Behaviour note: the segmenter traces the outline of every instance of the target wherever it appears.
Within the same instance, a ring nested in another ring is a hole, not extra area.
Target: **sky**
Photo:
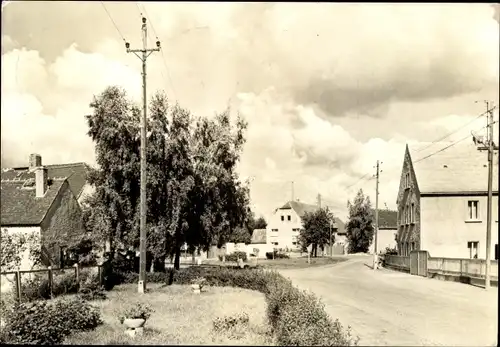
[[[135,48],[141,48],[141,15],[148,17],[149,45],[154,47],[157,37],[163,50],[148,57],[148,97],[158,90],[164,90],[172,102],[176,101],[195,115],[210,117],[228,107],[244,116],[249,124],[246,143],[238,170],[242,178],[250,178],[252,206],[257,213],[266,216],[292,198],[315,204],[320,193],[323,206],[329,206],[341,219],[347,216],[346,203],[360,188],[375,202],[375,166],[378,159],[381,163],[379,204],[381,208],[395,208],[405,145],[436,141],[458,128],[464,127],[444,140],[453,142],[464,138],[473,130],[484,133],[485,117],[479,117],[485,110],[484,99],[499,105],[499,8],[489,4],[411,4],[281,3],[41,2],[2,2],[2,52],[1,167],[26,166],[30,153],[40,153],[44,164],[79,162],[95,163],[93,144],[88,136],[84,115],[89,113],[91,99],[110,85],[121,85],[137,103],[141,103],[141,61],[125,51],[124,38]],[[435,143],[436,151],[443,146]]]

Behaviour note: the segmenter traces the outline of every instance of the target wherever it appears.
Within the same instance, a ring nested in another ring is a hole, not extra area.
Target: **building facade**
[[[487,177],[487,154],[479,151],[472,143],[456,145],[440,152],[438,150],[447,144],[426,145],[414,148],[406,147],[397,200],[398,210],[397,218],[398,220],[397,241],[398,254],[406,256],[413,250],[427,250],[431,256],[454,258],[476,258],[485,259],[486,253]],[[492,229],[491,258],[498,259],[498,155],[496,153],[494,163],[493,195],[492,206]]]

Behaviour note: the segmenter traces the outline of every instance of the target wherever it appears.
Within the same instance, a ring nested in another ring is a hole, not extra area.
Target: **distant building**
[[[81,218],[82,212],[79,204],[71,188],[68,178],[49,178],[48,169],[42,166],[40,155],[30,155],[30,166],[19,175],[11,176],[12,170],[7,171],[2,173],[1,184],[1,233],[25,233],[39,235],[42,243],[53,242],[52,247],[41,247],[44,265],[59,265],[64,261],[65,249],[69,241],[80,237],[85,234]],[[29,269],[32,265],[24,255],[22,263],[22,269]]]
[[[275,210],[268,223],[267,230],[268,235],[267,239],[269,243],[278,248],[282,248],[299,249],[298,240],[300,230],[303,228],[302,217],[308,212],[313,212],[317,210],[319,206],[296,201],[289,201],[281,207]],[[335,236],[335,241],[337,241],[337,237],[338,231],[343,232],[344,223],[335,216],[335,222],[332,226],[332,237]]]
[[[398,212],[396,211],[385,209],[381,209],[378,211],[379,225],[377,236],[377,252],[384,252],[388,248],[394,249],[397,246],[396,239],[398,228],[397,216]],[[372,242],[369,252],[373,254],[374,245]],[[373,214],[375,217],[375,210],[373,210]]]
[[[486,250],[487,174],[487,153],[478,151],[472,142],[468,144],[458,144],[440,152],[439,148],[444,148],[445,144],[416,148],[406,146],[397,203],[398,207],[398,229],[397,236],[398,254],[406,256],[413,250],[427,250],[433,257],[467,258],[485,258]],[[492,259],[498,259],[498,154],[495,154],[494,167],[492,213],[492,240],[491,255]]]

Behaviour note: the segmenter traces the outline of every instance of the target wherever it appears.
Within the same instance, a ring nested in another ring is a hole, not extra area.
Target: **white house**
[[[427,250],[432,257],[465,258],[486,258],[486,229],[488,176],[487,155],[486,151],[478,151],[473,142],[451,146],[444,151],[438,152],[439,148],[445,148],[447,144],[437,144],[433,146],[415,147],[406,147],[397,202],[398,208],[398,230],[397,234],[398,254],[408,255],[411,250]],[[498,151],[494,157],[493,173],[492,228],[491,259],[498,259]]]
[[[319,209],[317,205],[308,204],[298,201],[289,201],[281,207],[275,210],[269,220],[267,228],[267,241],[275,247],[280,248],[299,249],[298,242],[299,233],[303,226],[302,219],[306,212],[313,212]],[[335,217],[335,223],[332,227],[332,235],[336,238],[339,231],[343,232],[344,224],[341,220]]]

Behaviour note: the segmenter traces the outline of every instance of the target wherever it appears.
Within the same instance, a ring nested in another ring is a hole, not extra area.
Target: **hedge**
[[[259,269],[244,269],[224,267],[210,267],[199,266],[184,268],[176,271],[172,269],[164,273],[155,273],[147,274],[147,281],[153,283],[162,283],[191,284],[192,280],[201,277],[205,278],[208,285],[217,286],[230,286],[259,291],[265,295],[267,304],[267,318],[278,345],[287,346],[353,346],[358,344],[358,339],[352,336],[350,326],[346,330],[338,320],[332,321],[326,312],[323,303],[313,294],[300,290],[294,286],[290,280],[285,278],[276,272]],[[125,283],[136,283],[138,274],[126,273],[119,276]]]
[[[18,344],[59,344],[69,335],[75,331],[83,331],[92,330],[102,323],[99,309],[91,305],[80,298],[76,297],[71,297],[64,300],[48,301],[44,300],[24,303],[17,303],[10,309],[5,311],[5,316],[6,320],[5,325],[2,329],[0,337],[1,343]]]

